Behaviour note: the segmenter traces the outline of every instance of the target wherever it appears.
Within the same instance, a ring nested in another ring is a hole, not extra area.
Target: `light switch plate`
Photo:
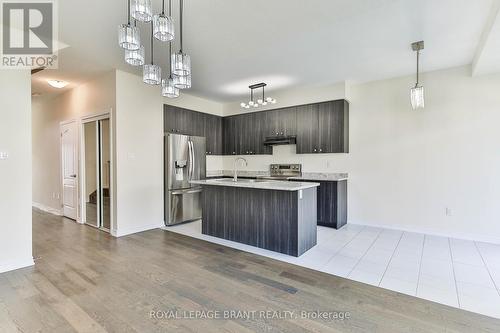
[[[6,152],[0,152],[0,160],[5,160],[9,158],[9,154]]]

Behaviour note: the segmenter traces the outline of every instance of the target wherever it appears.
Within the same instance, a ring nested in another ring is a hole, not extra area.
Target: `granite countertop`
[[[291,177],[286,179],[291,180],[301,180],[324,181],[340,181],[348,179],[348,173],[304,173],[299,177]],[[238,177],[245,177],[252,178],[265,177],[270,175],[269,171],[238,171]],[[233,171],[229,170],[218,170],[216,171],[207,171],[207,177],[233,177]]]
[[[287,179],[292,180],[303,180],[322,181],[338,181],[347,180],[348,178],[348,174],[346,173],[303,173],[302,176],[298,177],[291,177]]]
[[[249,188],[258,189],[276,190],[287,191],[297,191],[316,187],[321,185],[319,183],[303,182],[289,182],[285,181],[263,180],[252,181],[243,179],[239,179],[239,182],[234,182],[229,178],[225,178],[221,179],[194,180],[189,183],[200,185],[224,186],[235,187]]]

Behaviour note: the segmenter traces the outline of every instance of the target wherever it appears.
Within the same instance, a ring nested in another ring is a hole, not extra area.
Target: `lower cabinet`
[[[315,181],[301,180],[301,182],[313,182],[320,183],[317,195],[317,207],[318,225],[338,229],[344,226],[347,222],[347,180],[337,181]]]

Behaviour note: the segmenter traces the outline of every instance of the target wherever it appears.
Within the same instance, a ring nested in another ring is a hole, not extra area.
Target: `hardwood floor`
[[[0,332],[246,332],[496,332],[500,332],[500,320],[449,307],[281,262],[165,231],[155,230],[117,239],[97,230],[38,211],[33,211],[33,234],[35,267],[0,274]],[[222,317],[225,310],[257,311],[254,319],[165,319],[151,318],[151,311],[174,311],[180,317],[187,311],[217,311]],[[285,319],[264,318],[259,311],[292,311],[300,316],[301,311],[349,311],[350,318],[344,320],[302,319],[288,318],[289,313],[279,312]]]

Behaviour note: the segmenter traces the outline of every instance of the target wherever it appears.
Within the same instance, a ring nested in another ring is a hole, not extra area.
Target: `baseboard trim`
[[[32,206],[38,209],[43,211],[54,215],[61,216],[63,215],[62,210],[55,209],[51,207],[39,203],[33,202],[32,201]]]
[[[468,234],[457,232],[449,232],[451,233],[436,232],[435,230],[423,228],[419,228],[397,225],[387,225],[381,224],[365,223],[354,221],[350,221],[347,223],[353,224],[372,227],[382,228],[401,231],[416,233],[425,234],[433,236],[452,238],[473,241],[483,242],[487,243],[500,244],[500,238],[494,236],[488,235],[472,234]]]
[[[115,237],[121,237],[146,231],[154,229],[158,229],[162,227],[163,226],[163,222],[159,224],[158,224],[143,226],[127,228],[123,228],[113,229],[111,231],[111,235]]]
[[[34,265],[34,261],[32,257],[28,258],[19,260],[4,262],[0,262],[0,273],[4,273],[10,271],[32,266]]]

